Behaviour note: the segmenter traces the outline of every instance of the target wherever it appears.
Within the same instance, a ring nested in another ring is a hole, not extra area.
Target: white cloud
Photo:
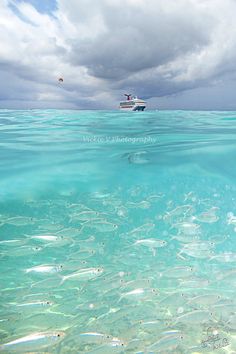
[[[0,70],[4,78],[4,85],[0,86],[1,106],[22,101],[36,106],[75,107],[86,108],[90,107],[107,108],[116,107],[116,102],[125,89],[131,89],[147,98],[169,95],[186,90],[214,84],[216,79],[226,79],[231,72],[234,77],[236,53],[236,23],[234,17],[236,10],[236,2],[232,0],[164,0],[98,0],[58,0],[58,9],[53,16],[40,13],[29,3],[2,0],[0,4]],[[62,75],[64,82],[61,86],[57,80]]]

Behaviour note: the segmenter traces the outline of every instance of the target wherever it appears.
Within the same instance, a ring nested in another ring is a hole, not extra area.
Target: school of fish
[[[52,199],[29,199],[16,206],[14,212],[2,212],[0,216],[0,262],[1,266],[0,353],[91,353],[111,354],[115,353],[162,354],[236,353],[236,254],[231,246],[235,235],[236,217],[232,210],[225,214],[220,214],[220,203],[216,206],[215,200],[201,199],[193,190],[182,196],[182,202],[177,205],[167,194],[144,191],[140,185],[128,190],[95,191],[77,196],[63,193]]]

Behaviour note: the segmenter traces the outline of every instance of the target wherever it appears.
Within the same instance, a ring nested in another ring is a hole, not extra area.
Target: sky
[[[117,109],[124,93],[131,93],[146,100],[149,109],[231,110],[236,110],[236,0],[77,0],[0,0],[0,108],[26,109],[31,108],[96,109]],[[60,76],[65,81],[59,82]]]

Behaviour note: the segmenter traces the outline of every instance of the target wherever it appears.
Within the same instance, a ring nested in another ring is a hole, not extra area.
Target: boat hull
[[[120,102],[120,110],[129,111],[144,111],[144,110],[146,107],[146,102],[142,100],[138,99],[134,98],[136,99],[124,101]]]
[[[120,107],[120,110],[123,111],[145,111],[143,110],[147,107],[145,106],[134,106],[130,107]]]

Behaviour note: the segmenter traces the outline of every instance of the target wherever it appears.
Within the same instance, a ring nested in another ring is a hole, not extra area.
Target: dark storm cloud
[[[65,0],[61,0],[60,4],[69,18],[78,23],[82,22],[85,29],[87,23],[87,32],[67,41],[71,48],[67,60],[74,66],[82,65],[87,68],[90,75],[104,80],[104,86],[115,92],[127,90],[137,93],[145,98],[164,96],[195,88],[207,86],[217,78],[222,78],[230,72],[235,72],[234,61],[236,57],[236,42],[233,35],[236,31],[235,22],[232,13],[236,10],[235,1],[227,0],[223,3],[219,0],[193,0],[165,1],[161,0],[139,1],[126,0],[122,3],[114,0],[94,2],[82,0],[78,2],[72,1],[71,6],[66,5]]]
[[[105,30],[93,38],[78,39],[71,43],[73,50],[70,57],[71,62],[76,65],[83,65],[87,67],[92,75],[101,78],[113,80],[121,80],[133,73],[156,67],[168,62],[180,56],[189,52],[194,52],[205,46],[209,43],[210,38],[209,26],[212,26],[212,19],[206,14],[194,14],[195,8],[190,8],[185,11],[192,15],[188,17],[183,11],[183,7],[178,8],[176,7],[172,10],[164,11],[157,1],[154,6],[145,6],[141,8],[133,6],[113,6],[106,4],[101,11]]]

